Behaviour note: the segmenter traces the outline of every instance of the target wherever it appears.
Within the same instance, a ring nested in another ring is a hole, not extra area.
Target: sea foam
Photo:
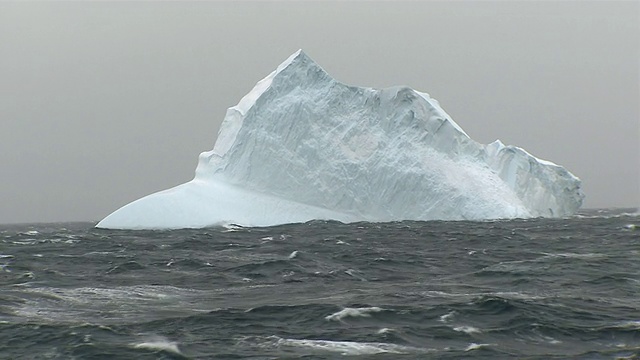
[[[333,314],[326,316],[325,319],[331,321],[339,321],[345,318],[350,317],[370,317],[372,313],[376,313],[382,311],[383,309],[376,307],[366,307],[364,308],[346,308]]]

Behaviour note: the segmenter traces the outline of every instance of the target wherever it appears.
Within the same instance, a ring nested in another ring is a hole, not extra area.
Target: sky
[[[380,88],[403,84],[430,94],[474,140],[485,144],[496,140],[522,147],[535,156],[561,164],[583,180],[584,208],[640,206],[640,2],[465,1],[301,2],[15,2],[0,2],[0,223],[21,223],[99,220],[130,201],[193,179],[198,153],[212,149],[226,109],[236,104],[252,87],[300,47],[332,76],[345,84]]]

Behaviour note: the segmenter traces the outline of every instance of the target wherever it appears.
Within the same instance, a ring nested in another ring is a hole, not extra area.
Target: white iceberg
[[[232,223],[245,226],[265,226],[308,221],[314,219],[330,219],[344,222],[365,221],[375,222],[405,220],[479,220],[504,218],[561,217],[571,215],[580,207],[583,197],[580,180],[562,167],[548,161],[540,160],[518,147],[503,145],[500,140],[485,146],[472,140],[430,96],[407,87],[377,89],[349,86],[336,81],[302,51],[297,51],[258,84],[237,105],[228,109],[213,150],[201,154],[194,179],[182,185],[141,198],[115,211],[96,225],[101,228],[136,229],[195,228]]]

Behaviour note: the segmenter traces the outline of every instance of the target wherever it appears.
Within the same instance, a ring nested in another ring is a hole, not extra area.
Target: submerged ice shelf
[[[583,197],[580,180],[561,166],[535,157],[519,147],[507,146],[498,141],[485,146],[472,140],[429,95],[406,87],[378,89],[349,86],[336,81],[299,49],[243,97],[237,105],[228,109],[213,149],[200,155],[195,177],[192,181],[142,198],[122,207],[98,223],[96,227],[127,229],[193,228],[230,223],[246,226],[265,226],[321,219],[344,221],[447,220],[478,220],[502,218],[559,217],[571,215],[580,207]]]

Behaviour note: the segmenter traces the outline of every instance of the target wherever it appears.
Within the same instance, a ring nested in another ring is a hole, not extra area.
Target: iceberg
[[[490,219],[570,216],[580,207],[583,199],[580,180],[561,166],[535,157],[519,147],[505,145],[498,141],[485,145],[475,142],[428,94],[401,86],[379,89],[345,85],[334,79],[300,49],[293,54],[225,113],[213,150],[201,153],[193,180],[170,189],[149,195],[126,205],[109,215],[97,224],[98,228],[141,229],[198,228],[218,225],[267,226],[320,219],[347,222],[365,221],[376,222],[407,220],[486,220]]]

